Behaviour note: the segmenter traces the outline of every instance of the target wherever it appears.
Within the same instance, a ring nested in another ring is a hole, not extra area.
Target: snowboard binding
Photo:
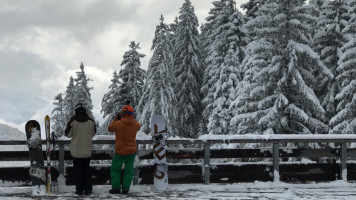
[[[162,134],[159,134],[152,136],[152,140],[155,142],[156,142],[160,141],[164,139]]]

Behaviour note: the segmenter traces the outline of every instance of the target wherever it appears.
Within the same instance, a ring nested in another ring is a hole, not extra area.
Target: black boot
[[[121,189],[119,188],[112,188],[114,189],[110,189],[109,192],[111,194],[121,194]]]
[[[128,190],[123,189],[122,192],[122,194],[128,194]]]

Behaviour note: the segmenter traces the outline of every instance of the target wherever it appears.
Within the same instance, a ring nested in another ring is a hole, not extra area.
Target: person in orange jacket
[[[133,107],[129,105],[125,105],[122,109],[121,113],[118,115],[108,127],[108,132],[115,132],[115,153],[113,157],[111,169],[111,180],[112,188],[108,193],[115,194],[127,194],[130,188],[131,183],[133,178],[133,170],[136,152],[137,152],[136,135],[139,130],[141,126],[134,118],[133,115],[134,111]],[[123,181],[121,184],[121,170],[124,163],[125,165],[125,169],[124,174]],[[121,114],[121,120],[119,118]]]

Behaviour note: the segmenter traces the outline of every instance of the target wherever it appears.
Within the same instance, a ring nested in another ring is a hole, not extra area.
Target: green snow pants
[[[127,191],[131,188],[130,187],[133,177],[133,170],[135,158],[136,153],[129,155],[122,156],[115,153],[112,161],[111,172],[110,171],[111,179],[111,184],[113,189],[120,188],[121,182],[120,184],[121,176],[121,172],[123,164],[125,164],[124,176],[123,178],[122,189]]]

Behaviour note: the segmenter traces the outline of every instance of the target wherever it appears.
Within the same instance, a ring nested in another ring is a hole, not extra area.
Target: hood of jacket
[[[126,125],[130,125],[136,122],[133,116],[131,115],[127,115],[129,116],[124,116],[121,118],[121,122],[125,124]]]
[[[95,125],[95,121],[91,118],[90,117],[86,112],[80,112],[78,113],[77,113],[73,116],[71,118],[69,122],[67,123],[70,124],[74,121],[74,120],[80,122],[85,122],[89,120],[93,121]],[[69,128],[68,130],[66,129],[65,131],[66,135],[69,131]],[[95,134],[96,132],[96,126],[94,128],[95,130]]]
[[[71,121],[74,121],[75,120],[79,122],[85,122],[89,120],[95,121],[94,120],[90,118],[87,114],[88,113],[79,113],[77,114],[76,114],[73,116]]]

